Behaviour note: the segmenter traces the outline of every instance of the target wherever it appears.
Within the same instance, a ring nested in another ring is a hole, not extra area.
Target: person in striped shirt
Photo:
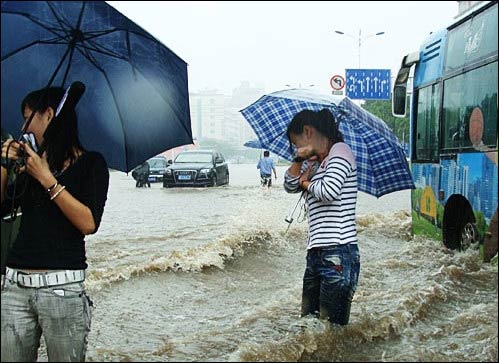
[[[348,324],[351,304],[357,286],[360,269],[360,257],[358,248],[356,226],[357,168],[354,156],[349,146],[343,142],[343,137],[337,127],[334,117],[327,108],[320,111],[304,110],[297,113],[288,126],[287,135],[290,142],[290,151],[293,144],[296,148],[296,156],[285,174],[284,185],[285,190],[290,193],[305,193],[306,205],[308,212],[308,232],[306,266],[303,281],[301,316],[312,314],[319,318],[328,320],[332,323],[344,325]]]

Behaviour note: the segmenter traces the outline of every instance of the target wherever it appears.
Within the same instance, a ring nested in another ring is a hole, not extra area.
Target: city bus
[[[410,165],[416,189],[412,191],[411,199],[413,234],[423,234],[441,241],[448,249],[461,250],[473,245],[480,248],[484,261],[497,260],[498,150],[498,1],[480,2],[455,19],[452,24],[445,28],[430,34],[418,51],[404,56],[394,84],[392,103],[393,116],[404,117],[408,111],[410,115]]]

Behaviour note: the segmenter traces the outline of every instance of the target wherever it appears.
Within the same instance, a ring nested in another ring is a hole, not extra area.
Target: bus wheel
[[[478,242],[479,238],[475,222],[475,217],[471,206],[467,200],[460,195],[454,194],[447,201],[444,211],[442,226],[443,242],[446,247],[452,250],[463,250],[470,246],[473,243]]]
[[[475,224],[472,219],[468,217],[460,222],[453,221],[445,228],[444,233],[444,245],[448,248],[454,250],[463,250],[467,249],[470,245],[479,241],[478,232]]]

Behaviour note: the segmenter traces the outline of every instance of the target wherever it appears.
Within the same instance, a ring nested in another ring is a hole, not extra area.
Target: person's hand
[[[1,157],[10,160],[14,161],[18,160],[20,153],[21,147],[19,143],[11,138],[9,138],[2,143],[2,146]]]
[[[27,154],[25,164],[25,170],[45,187],[53,185],[56,180],[52,174],[50,170],[49,165],[47,159],[47,155],[45,151],[41,157],[26,143],[22,142],[21,141],[21,145]]]
[[[307,146],[301,147],[297,149],[297,157],[309,160],[314,161],[318,159],[317,155],[315,155],[315,151],[312,146],[308,145]]]
[[[300,175],[299,184],[299,185],[303,187],[303,182],[308,181],[310,181],[310,175],[312,171],[312,164],[309,164],[306,170]]]

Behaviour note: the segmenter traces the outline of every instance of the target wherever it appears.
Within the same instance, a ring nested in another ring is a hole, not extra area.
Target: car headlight
[[[211,169],[202,169],[201,168],[200,173],[209,174],[211,171]]]

